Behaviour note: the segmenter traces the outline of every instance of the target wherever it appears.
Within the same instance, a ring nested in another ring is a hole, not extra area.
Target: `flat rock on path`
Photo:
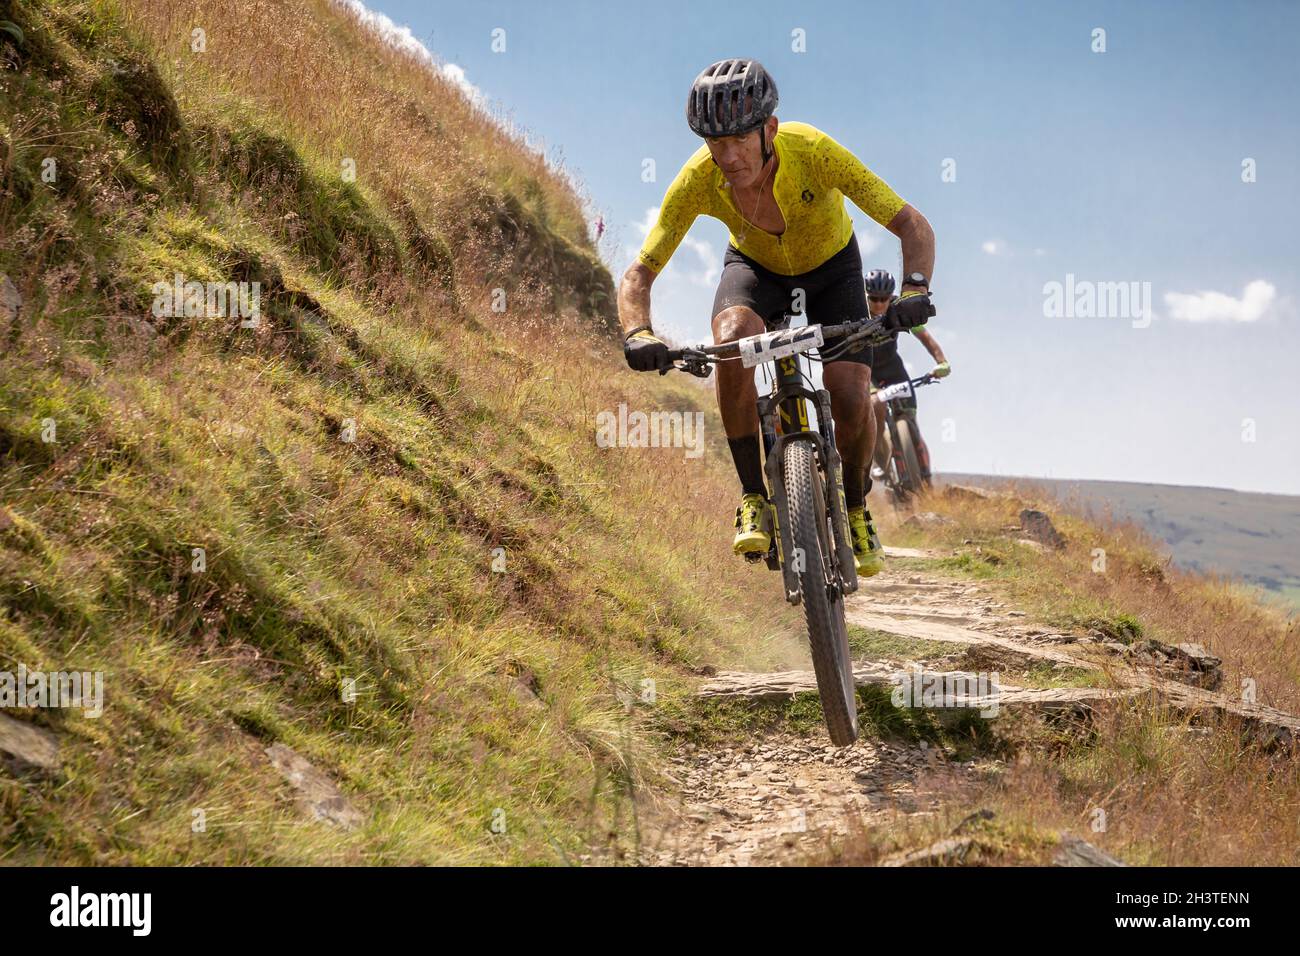
[[[918,574],[888,572],[869,580],[845,602],[848,623],[902,636],[980,648],[1032,662],[1037,661],[1065,668],[1097,668],[1098,663],[1087,656],[1090,650],[1104,650],[1103,642],[1026,626],[1014,619],[1018,612],[1006,609],[996,601],[979,598],[979,587],[956,581],[937,581]],[[1300,742],[1300,717],[1260,704],[1252,703],[1169,676],[1168,666],[1131,666],[1135,661],[1108,669],[1124,697],[1144,692],[1156,696],[1162,705],[1190,714],[1225,714],[1242,720],[1252,738],[1268,747],[1290,748]],[[1176,655],[1188,671],[1212,678],[1219,661],[1198,645],[1164,646],[1168,655]],[[911,613],[900,613],[891,605],[906,605]],[[878,594],[889,594],[889,603],[876,600]]]

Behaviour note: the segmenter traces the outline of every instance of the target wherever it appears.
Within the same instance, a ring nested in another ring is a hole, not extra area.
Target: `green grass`
[[[1004,560],[995,552],[976,554],[969,551],[948,557],[922,560],[920,564],[923,569],[945,572],[980,579],[986,579],[1002,577],[1008,573]]]
[[[54,775],[0,773],[0,860],[10,863],[136,864],[555,863],[634,838],[631,795],[659,774],[655,704],[632,703],[649,680],[664,688],[665,708],[699,664],[737,651],[744,637],[745,569],[711,567],[698,556],[727,539],[714,458],[699,464],[599,451],[591,440],[593,408],[699,400],[680,383],[633,380],[589,327],[609,310],[591,295],[612,285],[590,250],[577,244],[571,209],[519,154],[526,198],[498,197],[524,243],[539,251],[546,291],[504,317],[485,308],[474,269],[484,250],[454,247],[439,237],[468,223],[431,219],[393,182],[384,188],[339,181],[330,143],[200,67],[173,73],[107,4],[23,0],[0,8],[24,30],[23,70],[0,72],[0,266],[25,296],[22,318],[6,329],[0,395],[0,666],[104,671],[105,716],[58,711],[19,714],[58,733],[64,764]],[[180,271],[190,280],[260,282],[264,324],[151,315],[152,285]],[[275,741],[292,747],[333,779],[363,813],[364,825],[347,833],[307,819],[262,751]],[[666,516],[663,535],[648,535],[633,501],[675,482],[711,503]],[[40,182],[41,161],[52,152],[62,172],[54,185]],[[343,682],[356,682],[357,700],[343,700]],[[448,146],[447,165],[468,162]]]
[[[924,660],[951,655],[960,652],[961,647],[951,642],[915,638],[850,624],[848,630],[850,649],[855,658],[882,659]]]
[[[1025,687],[1046,689],[1056,687],[1095,688],[1108,687],[1110,683],[1101,671],[1084,667],[1059,667],[1052,663],[1040,662],[1005,679],[1009,683],[1014,683]]]

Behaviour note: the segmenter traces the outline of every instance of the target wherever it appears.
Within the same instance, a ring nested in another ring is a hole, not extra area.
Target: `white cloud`
[[[883,243],[883,230],[864,231],[860,230],[856,233],[860,254],[864,260],[864,268],[870,270],[871,266],[865,263],[866,257],[880,249]]]
[[[722,267],[722,258],[718,246],[687,235],[675,254],[656,279],[653,289],[652,321],[656,332],[679,344],[709,341],[713,297]],[[643,240],[658,219],[659,207],[649,207],[639,221],[632,222],[627,241],[620,246],[617,273],[626,268],[623,264],[635,261]]]
[[[665,267],[659,278],[668,278],[686,282],[692,285],[712,288],[718,283],[722,267],[722,257],[714,246],[702,240],[688,236],[684,236],[677,252]],[[649,207],[641,221],[634,224],[639,239],[643,241],[658,218],[659,207]],[[693,269],[691,263],[684,261],[681,256],[683,249],[693,252],[698,261]],[[633,258],[639,251],[639,243],[637,248],[626,250]]]
[[[981,247],[982,251],[991,256],[997,256],[1006,254],[1007,250],[1006,243],[1001,240],[995,239],[990,239],[982,243]]]
[[[657,219],[659,213],[660,207],[650,207],[646,211],[641,221],[637,222],[633,224],[639,237],[643,241],[653,227]]]
[[[413,34],[409,27],[397,24],[385,14],[371,10],[358,0],[331,0],[335,5],[343,8],[355,17],[358,22],[378,35],[383,42],[427,65],[431,71],[444,78],[462,92],[470,102],[481,110],[488,111],[488,100],[481,90],[467,79],[464,69],[457,64],[442,62]]]
[[[439,67],[434,67],[442,76],[454,85],[469,99],[471,103],[485,110],[488,108],[487,100],[482,91],[468,80],[462,67],[453,63],[444,63]]]
[[[554,174],[565,180],[582,201],[586,201],[586,192],[576,170],[566,168],[561,152],[547,153],[545,141],[531,131],[515,122],[513,114],[499,101],[493,103],[483,91],[469,80],[463,67],[457,64],[444,61],[413,34],[409,27],[397,24],[385,14],[370,9],[360,0],[330,0],[334,5],[350,14],[363,28],[371,31],[385,44],[411,57],[458,90],[472,106],[494,123],[508,136],[515,139],[541,157]]]
[[[1240,299],[1220,292],[1202,291],[1192,294],[1169,292],[1163,297],[1171,318],[1192,322],[1255,322],[1268,312],[1276,297],[1276,288],[1270,283],[1262,279],[1250,282],[1245,288]]]
[[[715,247],[704,241],[687,237],[683,238],[682,245],[695,253],[699,261],[699,267],[694,270],[684,270],[684,278],[696,285],[711,287],[715,286],[719,280],[722,266],[722,259]]]

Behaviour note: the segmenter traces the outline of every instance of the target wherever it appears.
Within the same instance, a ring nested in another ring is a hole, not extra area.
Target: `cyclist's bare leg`
[[[754,369],[743,367],[740,361],[723,361],[716,364],[715,392],[717,396],[725,433],[729,439],[757,436],[760,427],[756,408],[757,391],[754,379]],[[767,328],[761,317],[753,310],[744,306],[733,306],[714,315],[712,325],[714,344],[721,344],[764,332]]]
[[[888,465],[886,454],[887,442],[881,439],[886,433],[887,426],[885,404],[872,398],[872,405],[876,422],[876,436],[872,458],[883,470],[887,471]]]
[[[836,442],[843,464],[846,492],[848,498],[853,474],[858,475],[858,486],[865,491],[866,470],[875,448],[877,432],[877,418],[870,407],[873,403],[870,394],[870,367],[856,362],[842,361],[826,364],[823,368],[823,383],[830,394],[832,415],[835,425]]]

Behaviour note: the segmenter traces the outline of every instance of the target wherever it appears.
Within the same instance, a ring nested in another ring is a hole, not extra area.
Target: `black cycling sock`
[[[757,434],[738,438],[728,438],[728,442],[744,494],[762,494],[766,499],[767,491],[764,479]]]
[[[865,497],[870,488],[871,477],[865,473],[865,469],[860,470],[851,468],[846,464],[843,471],[843,480],[846,509],[852,510],[864,507]]]

